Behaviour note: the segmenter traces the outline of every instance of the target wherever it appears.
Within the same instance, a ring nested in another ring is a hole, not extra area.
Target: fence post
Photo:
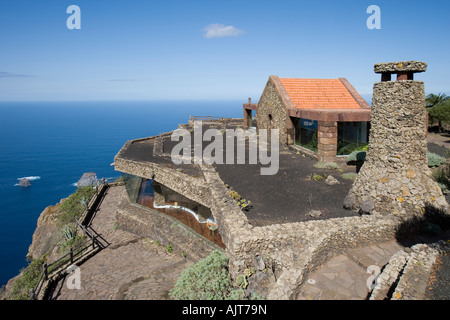
[[[44,280],[48,280],[48,276],[47,263],[44,263],[43,266]]]

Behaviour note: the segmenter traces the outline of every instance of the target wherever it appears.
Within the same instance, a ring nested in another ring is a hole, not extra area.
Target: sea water
[[[214,116],[242,118],[242,101],[122,101],[108,102],[0,102],[0,285],[4,285],[11,278],[17,275],[21,269],[27,265],[26,257],[39,216],[45,207],[55,204],[75,191],[77,182],[84,172],[95,172],[98,178],[112,179],[121,175],[111,165],[117,153],[127,140],[151,136],[176,129],[179,123],[187,123],[190,116]],[[23,188],[18,186],[19,180],[26,177],[30,179],[31,187]]]

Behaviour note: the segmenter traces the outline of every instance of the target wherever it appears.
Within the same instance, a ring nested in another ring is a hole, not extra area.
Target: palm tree
[[[449,99],[450,99],[450,97],[443,93],[435,94],[427,94],[425,101],[426,101],[426,107],[428,108],[433,107],[433,106]]]

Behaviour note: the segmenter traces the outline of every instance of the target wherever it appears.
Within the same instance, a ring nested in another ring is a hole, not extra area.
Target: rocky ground
[[[438,257],[429,280],[426,295],[426,299],[433,300],[450,300],[450,254],[446,254]]]
[[[230,165],[215,165],[215,169],[219,172],[221,179],[244,198],[251,201],[253,207],[245,213],[252,225],[259,226],[280,223],[304,221],[314,219],[326,219],[356,215],[356,213],[343,208],[344,200],[352,184],[352,180],[344,179],[343,174],[350,172],[356,172],[356,167],[344,164],[335,169],[328,169],[315,167],[316,161],[292,150],[281,148],[279,156],[279,172],[275,175],[260,175],[261,165],[242,164]],[[336,184],[328,184],[326,177],[332,176]],[[316,211],[321,211],[316,215]]]

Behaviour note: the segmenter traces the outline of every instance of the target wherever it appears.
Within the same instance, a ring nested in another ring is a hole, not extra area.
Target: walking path
[[[433,143],[450,149],[450,137],[448,134],[444,133],[442,134],[429,132],[427,138],[427,142],[429,143]]]
[[[165,248],[152,241],[124,231],[119,229],[115,228],[116,209],[124,191],[124,187],[110,187],[93,220],[91,227],[101,236],[101,242],[107,247],[80,266],[81,289],[69,289],[66,282],[69,278],[61,280],[51,294],[50,299],[67,300],[106,300],[117,299],[121,300],[158,299],[169,299],[168,292],[173,286],[182,270],[183,270],[191,263],[179,255],[167,253]]]

